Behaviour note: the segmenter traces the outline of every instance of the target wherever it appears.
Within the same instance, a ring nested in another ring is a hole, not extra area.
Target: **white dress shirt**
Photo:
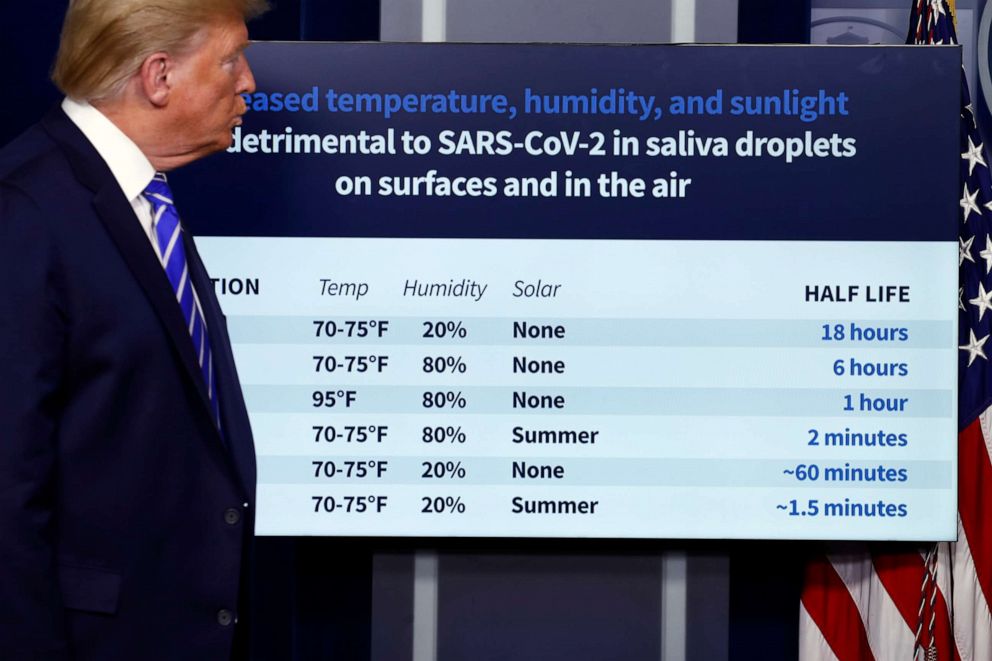
[[[142,194],[155,175],[155,169],[136,144],[103,114],[89,103],[76,101],[67,97],[63,101],[61,107],[68,117],[80,130],[93,146],[108,166],[112,174],[131,205],[143,230],[155,249],[156,243],[152,229],[152,207]]]

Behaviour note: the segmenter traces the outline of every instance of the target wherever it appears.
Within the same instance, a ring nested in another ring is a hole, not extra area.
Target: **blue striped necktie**
[[[189,277],[187,261],[181,235],[182,231],[172,194],[164,174],[156,173],[153,179],[145,189],[142,195],[151,203],[153,220],[153,232],[157,253],[180,306],[206,386],[215,424],[220,427],[219,409],[213,370],[211,346],[202,312]]]

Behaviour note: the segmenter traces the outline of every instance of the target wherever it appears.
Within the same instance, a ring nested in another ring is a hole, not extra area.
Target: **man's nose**
[[[256,83],[250,66],[246,59],[243,59],[244,65],[239,81],[237,93],[253,93],[256,88]]]

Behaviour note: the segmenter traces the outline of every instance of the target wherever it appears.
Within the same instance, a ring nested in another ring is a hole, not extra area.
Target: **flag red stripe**
[[[911,631],[915,633],[918,626],[922,581],[925,571],[924,558],[917,552],[903,552],[901,553],[881,553],[873,554],[872,559],[876,574]],[[934,625],[934,639],[940,660],[951,658],[960,661],[960,657],[954,644],[947,604],[942,594],[938,592],[934,610],[937,616]],[[924,625],[923,643],[930,643],[927,631],[929,617],[928,611]]]
[[[979,421],[975,420],[959,434],[958,449],[958,469],[959,473],[958,502],[959,515],[971,552],[978,581],[987,602],[992,604],[992,528],[989,522],[988,495],[992,490],[992,466]]]
[[[874,661],[874,656],[868,643],[868,637],[858,609],[846,586],[827,558],[821,556],[807,564],[803,591],[801,601],[815,624],[820,630],[831,649],[840,661]]]

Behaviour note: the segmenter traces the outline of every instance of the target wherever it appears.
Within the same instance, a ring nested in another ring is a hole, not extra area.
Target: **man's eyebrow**
[[[224,58],[225,60],[235,58],[244,52],[248,47],[252,45],[252,41],[248,40],[238,45],[231,50]]]

